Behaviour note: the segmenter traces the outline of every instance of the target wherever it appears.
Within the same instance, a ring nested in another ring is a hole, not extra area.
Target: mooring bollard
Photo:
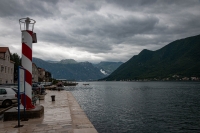
[[[55,101],[55,95],[51,95],[52,101]]]

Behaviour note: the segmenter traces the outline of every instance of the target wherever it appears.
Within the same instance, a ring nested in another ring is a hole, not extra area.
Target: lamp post
[[[22,65],[26,72],[25,77],[25,94],[22,94],[21,101],[22,105],[28,110],[36,108],[35,107],[32,103],[32,43],[36,43],[37,41],[36,37],[36,33],[33,32],[34,26],[34,25],[36,22],[36,21],[27,17],[28,18],[23,18],[19,19],[20,29],[22,33]]]

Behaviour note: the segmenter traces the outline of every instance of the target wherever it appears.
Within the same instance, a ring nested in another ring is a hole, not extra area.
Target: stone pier
[[[20,124],[24,126],[19,128],[13,128],[19,123],[15,120],[16,121],[0,121],[0,133],[9,133],[13,132],[24,133],[54,133],[52,132],[61,133],[97,133],[96,129],[94,127],[84,112],[79,105],[76,100],[70,92],[64,90],[62,91],[56,91],[46,90],[47,94],[45,95],[44,100],[41,100],[37,102],[36,106],[38,106],[42,105],[44,108],[44,115],[40,118],[30,119],[27,121],[21,121]],[[51,95],[55,95],[55,101],[53,101],[52,102]]]

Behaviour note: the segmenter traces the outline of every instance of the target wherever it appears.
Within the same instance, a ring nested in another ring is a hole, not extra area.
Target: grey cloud
[[[156,11],[158,14],[158,9],[163,12],[171,10],[172,13],[172,9],[175,10],[181,10],[181,8],[173,8],[176,7],[182,7],[195,6],[195,4],[199,4],[200,2],[200,1],[196,0],[184,1],[183,3],[183,0],[106,0],[108,3],[113,4],[125,10],[132,10],[141,9],[139,10],[143,11],[147,9],[149,9],[152,11]]]
[[[93,32],[93,30],[88,27],[87,28],[85,27],[81,28],[77,28],[72,32],[75,34],[83,35],[86,36]]]
[[[142,6],[154,4],[157,0],[133,0],[135,1],[131,0],[107,0],[108,3],[114,4],[120,6],[118,7],[123,7],[124,9],[136,7],[139,5]]]
[[[91,1],[89,2],[84,4],[86,9],[89,11],[92,11],[99,10],[101,6],[101,5],[97,3],[99,2],[92,1],[94,2]]]
[[[56,4],[58,1],[59,0],[52,1],[54,0],[48,1],[41,0],[43,1],[37,0],[2,0],[0,6],[0,17],[19,16],[23,17],[30,16],[43,16],[47,17],[52,15],[56,12],[57,12],[56,8]]]
[[[96,15],[92,18],[94,19],[88,18],[83,18],[86,20],[83,20],[82,25],[81,27],[80,27],[71,32],[76,35],[87,35],[91,33],[96,36],[93,37],[94,43],[99,43],[94,41],[96,38],[100,38],[103,40],[107,39],[107,40],[111,41],[112,40],[113,42],[118,44],[123,42],[126,39],[135,35],[136,34],[141,34],[153,30],[156,24],[159,20],[155,17],[151,16],[146,16],[146,18],[142,19],[137,18],[132,16],[129,16],[125,18],[115,18],[113,19],[109,18],[105,18],[101,16]],[[104,43],[107,44],[111,42],[106,42]],[[88,26],[88,23],[90,23],[90,26]]]
[[[129,16],[128,18],[124,19],[123,20],[116,23],[112,23],[104,24],[101,28],[103,29],[103,33],[104,35],[108,35],[109,37],[118,38],[123,38],[128,36],[132,36],[136,34],[141,34],[152,30],[157,22],[158,22],[158,19],[153,17],[148,17],[148,16],[144,19],[140,19]],[[101,34],[100,32],[99,34]]]
[[[82,1],[78,0],[60,0],[60,3],[62,3],[61,5],[66,7],[66,6],[71,8],[76,9],[76,11],[82,14],[87,14],[89,12],[97,11],[101,8],[102,4],[102,1],[98,1],[86,0],[80,0]]]
[[[43,45],[42,42],[46,44],[51,43],[51,46],[59,46],[69,48],[73,47],[74,49],[100,57],[107,61],[112,60],[118,61],[123,60],[124,62],[144,48],[152,50],[155,50],[175,40],[186,37],[199,34],[200,20],[200,0],[194,0],[187,1],[179,0],[120,0],[105,0],[101,1],[81,0],[2,0],[0,6],[0,22],[1,38],[5,38],[11,42],[14,46],[15,39],[20,37],[20,32],[14,32],[19,29],[18,19],[24,17],[29,17],[35,19],[37,22],[34,30],[37,34],[38,40],[38,44]],[[56,55],[57,59],[63,57],[60,52],[60,55]],[[40,51],[37,56],[42,56]],[[46,54],[44,58],[49,57]],[[90,59],[88,55],[88,60]]]
[[[67,46],[71,46],[67,44],[72,44],[77,41],[71,37],[64,34],[60,34],[59,32],[48,32],[44,31],[44,32],[37,31],[41,34],[38,34],[38,39],[40,39],[46,42],[53,43],[59,43],[57,44],[61,45],[65,44]]]
[[[53,43],[58,43],[60,45],[67,47],[77,47],[75,48],[79,49],[83,51],[86,51],[94,53],[99,52],[106,52],[107,50],[111,50],[111,47],[104,41],[106,40],[100,40],[102,39],[95,37],[97,36],[87,36],[75,35],[74,32],[72,36],[70,33],[66,34],[58,32],[54,32],[38,31],[38,42],[40,39],[46,42]]]

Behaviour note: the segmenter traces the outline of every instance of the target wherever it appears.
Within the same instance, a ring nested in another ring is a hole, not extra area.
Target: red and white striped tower
[[[22,105],[28,110],[36,108],[35,107],[32,103],[32,50],[33,34],[33,27],[35,23],[35,20],[33,20],[27,17],[28,18],[23,18],[19,20],[19,22],[24,24],[24,30],[21,30],[22,34],[22,65],[26,72],[25,77],[25,94],[22,94],[21,97],[21,101]],[[30,30],[29,29],[30,24],[32,24],[32,31]],[[20,25],[20,30],[21,28],[21,23]]]

